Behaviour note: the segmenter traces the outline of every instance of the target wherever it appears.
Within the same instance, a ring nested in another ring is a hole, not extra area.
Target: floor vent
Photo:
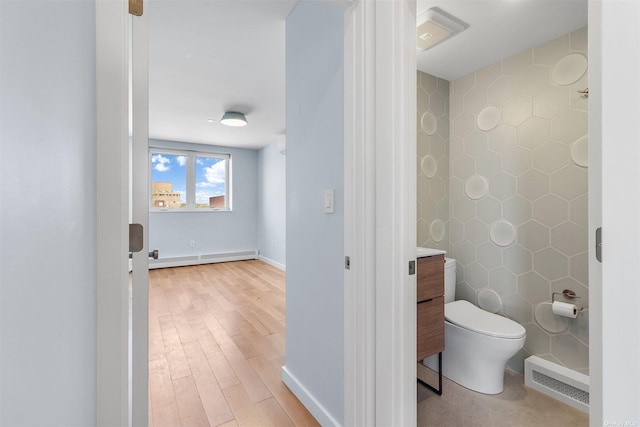
[[[586,413],[589,413],[589,377],[585,375],[536,356],[531,356],[525,360],[525,385],[552,397]]]

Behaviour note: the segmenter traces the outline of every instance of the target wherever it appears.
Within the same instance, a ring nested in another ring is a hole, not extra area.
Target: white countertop
[[[417,258],[428,257],[438,255],[446,254],[446,251],[437,249],[426,248],[422,247],[417,247],[416,250],[416,256]]]

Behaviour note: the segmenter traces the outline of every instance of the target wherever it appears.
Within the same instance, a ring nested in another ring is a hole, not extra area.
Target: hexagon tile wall
[[[417,186],[418,190],[417,207],[417,246],[436,248],[449,250],[449,239],[447,234],[449,215],[448,181],[449,177],[449,99],[450,85],[449,81],[437,78],[418,71],[417,118],[418,127],[417,134]]]
[[[588,373],[587,150],[587,100],[577,91],[587,88],[587,32],[584,28],[475,72],[452,82],[448,113],[437,106],[448,102],[441,89],[446,82],[419,72],[418,105],[418,244],[446,249],[458,262],[457,298],[476,302],[476,294],[483,289],[492,289],[504,301],[500,313],[521,323],[527,329],[527,339],[523,350],[508,363],[512,369],[523,372],[523,359],[534,354],[584,373]],[[579,301],[586,309],[575,319],[570,319],[562,332],[545,330],[536,322],[534,314],[538,305],[551,300],[551,292],[571,288],[581,297]],[[435,242],[429,232],[434,220],[440,220],[447,226],[445,236],[440,242]],[[451,135],[441,131],[450,116]],[[433,94],[438,94],[436,107],[432,108]],[[437,170],[433,175],[431,168],[436,162]],[[450,169],[441,163],[449,160]],[[439,146],[448,143],[448,151]],[[429,154],[433,159],[424,161]]]

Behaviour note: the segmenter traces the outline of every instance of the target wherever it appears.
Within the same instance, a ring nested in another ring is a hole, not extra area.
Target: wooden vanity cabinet
[[[444,255],[417,258],[417,362],[427,357],[444,351]]]

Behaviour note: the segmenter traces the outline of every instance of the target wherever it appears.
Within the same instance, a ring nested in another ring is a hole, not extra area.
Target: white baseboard
[[[224,262],[257,259],[258,257],[258,250],[248,250],[250,251],[230,252],[226,253],[206,254],[161,258],[156,260],[152,259],[149,260],[149,269],[186,266]]]
[[[307,389],[292,373],[288,371],[287,366],[282,366],[282,380],[284,383],[323,427],[333,426],[340,427],[341,425],[315,398]]]
[[[262,255],[259,255],[258,259],[281,270],[286,272],[286,265],[273,260]]]

